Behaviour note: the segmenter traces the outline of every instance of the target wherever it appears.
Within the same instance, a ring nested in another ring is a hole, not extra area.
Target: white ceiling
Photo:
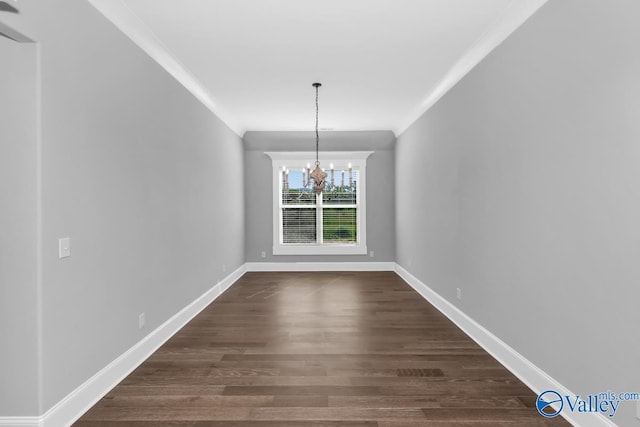
[[[315,89],[310,85],[317,81],[323,84],[320,90],[320,127],[335,130],[391,130],[399,134],[436,101],[470,69],[543,4],[547,0],[325,0],[321,1],[297,0],[89,0],[103,13],[187,87],[238,134],[251,130],[313,130],[315,123]]]

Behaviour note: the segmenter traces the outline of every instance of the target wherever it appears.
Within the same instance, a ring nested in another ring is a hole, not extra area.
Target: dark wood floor
[[[327,273],[248,273],[178,333],[101,400],[77,422],[75,426],[241,426],[272,427],[313,426],[388,427],[415,426],[529,426],[568,425],[562,418],[545,419],[536,412],[534,394],[392,272]]]

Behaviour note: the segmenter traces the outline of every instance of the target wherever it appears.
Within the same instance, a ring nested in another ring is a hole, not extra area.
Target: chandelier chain
[[[316,107],[316,121],[315,125],[316,139],[316,161],[315,163],[317,167],[320,164],[319,159],[319,140],[318,123],[319,123],[318,119],[319,115],[318,98],[318,93],[319,85],[315,85],[316,93],[316,101],[315,99]]]

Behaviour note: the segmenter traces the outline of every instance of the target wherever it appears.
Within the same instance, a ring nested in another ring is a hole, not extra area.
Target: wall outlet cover
[[[59,257],[60,259],[68,257],[71,255],[70,244],[70,237],[59,238]]]
[[[144,327],[145,323],[145,314],[144,312],[139,315],[139,329],[142,329]]]

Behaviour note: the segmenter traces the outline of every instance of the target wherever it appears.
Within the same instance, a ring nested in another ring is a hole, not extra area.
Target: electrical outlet
[[[226,265],[224,264],[222,264],[222,272],[226,272]]]
[[[373,250],[369,252],[369,256],[373,258],[375,255],[374,256],[374,252]]]
[[[456,295],[458,300],[462,300],[462,295],[461,288],[456,288]]]
[[[264,258],[266,258],[266,252],[264,251],[261,252],[261,257]]]
[[[142,329],[144,327],[145,323],[145,314],[144,312],[140,314],[139,315],[139,329]]]
[[[410,257],[407,262],[407,266],[410,267],[411,267],[412,263],[412,259]]]
[[[59,259],[65,258],[70,256],[71,255],[70,242],[70,237],[59,238]]]

